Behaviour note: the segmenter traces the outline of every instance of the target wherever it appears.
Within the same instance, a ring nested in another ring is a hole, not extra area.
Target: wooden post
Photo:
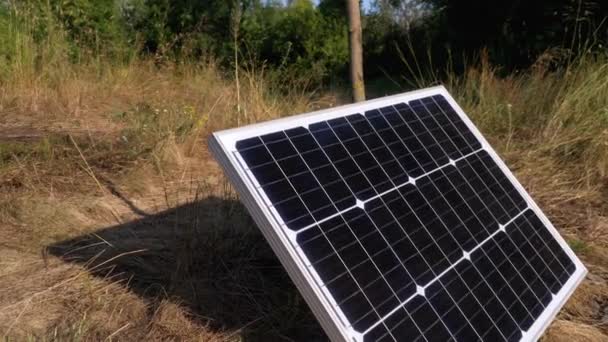
[[[239,65],[239,46],[238,42],[239,38],[239,33],[241,17],[241,11],[240,2],[235,4],[235,7],[232,12],[232,26],[231,28],[233,36],[234,50],[234,67],[235,79],[237,107],[237,125],[241,125],[241,115],[240,92]]]
[[[349,27],[350,59],[350,75],[354,102],[365,101],[365,90],[363,74],[362,38],[360,11],[359,0],[347,0]]]

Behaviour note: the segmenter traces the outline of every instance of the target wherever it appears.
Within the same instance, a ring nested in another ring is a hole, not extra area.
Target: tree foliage
[[[585,0],[501,1],[471,0],[425,0],[435,8],[432,14],[438,33],[435,39],[455,50],[458,54],[469,53],[484,48],[490,53],[493,60],[504,65],[525,65],[533,61],[542,53],[549,49],[557,47],[568,49],[575,53],[582,49],[594,48],[607,39],[607,27],[608,5],[607,1]]]
[[[265,7],[249,12],[243,21],[243,45],[261,60],[269,62],[274,65],[290,65],[303,72],[313,73],[323,75],[342,72],[348,60],[348,34],[346,22],[343,16],[335,15],[332,11],[326,16],[308,0],[297,0],[287,7]]]
[[[172,52],[187,52],[193,54],[213,54],[222,55],[227,52],[229,43],[231,16],[237,6],[247,7],[251,1],[221,0],[131,0],[124,3],[122,8],[124,24],[127,28],[131,39],[140,43],[144,53],[155,53],[166,54]]]
[[[60,26],[70,40],[74,56],[93,55],[110,55],[125,49],[144,55],[152,55],[160,59],[199,58],[213,58],[233,68],[235,52],[244,57],[245,61],[290,69],[302,74],[317,75],[319,79],[345,77],[348,61],[348,35],[345,0],[161,0],[0,0],[0,12],[6,17],[12,8],[23,14],[25,7],[38,18],[33,31],[38,38],[50,34],[52,26]],[[401,74],[412,68],[409,64],[430,65],[432,71],[451,65],[458,69],[485,48],[493,63],[510,68],[520,68],[531,64],[546,51],[566,55],[602,49],[608,40],[608,2],[597,0],[540,0],[534,1],[458,0],[375,0],[363,15],[365,73],[372,77]]]

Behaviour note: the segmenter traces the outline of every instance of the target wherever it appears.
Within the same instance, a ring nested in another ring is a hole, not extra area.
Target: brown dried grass
[[[209,341],[323,339],[323,333],[205,149],[205,137],[214,129],[255,122],[335,104],[336,96],[321,96],[279,86],[273,77],[258,71],[244,74],[240,87],[242,103],[238,112],[234,85],[225,79],[212,64],[158,66],[144,61],[108,68],[100,76],[95,66],[73,66],[65,77],[35,78],[24,72],[21,82],[0,85],[0,274],[0,334],[14,340],[198,340]],[[608,296],[608,250],[606,208],[606,181],[601,168],[607,156],[592,135],[605,127],[573,114],[579,109],[588,116],[606,109],[604,102],[571,105],[583,82],[596,79],[604,67],[583,65],[574,78],[539,71],[529,76],[500,79],[487,64],[458,82],[457,97],[502,154],[515,173],[582,258],[592,273],[575,293],[543,339],[547,341],[598,341],[608,339],[606,324]],[[581,139],[573,139],[578,128]]]

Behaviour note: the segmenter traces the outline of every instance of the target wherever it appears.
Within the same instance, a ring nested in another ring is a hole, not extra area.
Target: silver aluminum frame
[[[327,290],[319,286],[320,279],[314,270],[308,267],[309,263],[304,254],[297,246],[294,232],[282,226],[282,220],[276,211],[269,206],[270,202],[240,157],[235,146],[237,141],[278,131],[293,128],[348,115],[399,103],[407,103],[413,100],[434,95],[442,95],[450,104],[481,143],[483,148],[489,154],[528,203],[529,207],[542,221],[575,264],[576,269],[574,273],[556,296],[527,332],[523,334],[522,341],[536,341],[542,334],[576,288],[585,277],[587,270],[545,215],[446,89],[442,86],[429,88],[363,102],[289,117],[213,133],[209,140],[210,149],[224,170],[251,215],[326,332],[332,341],[362,341],[363,336],[348,327],[348,322]]]

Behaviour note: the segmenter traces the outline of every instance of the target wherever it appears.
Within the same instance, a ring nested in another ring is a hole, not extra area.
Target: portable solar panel
[[[331,339],[335,341],[532,341],[538,338],[586,274],[585,267],[443,86],[408,93],[215,133],[210,140],[210,146],[249,211]]]

